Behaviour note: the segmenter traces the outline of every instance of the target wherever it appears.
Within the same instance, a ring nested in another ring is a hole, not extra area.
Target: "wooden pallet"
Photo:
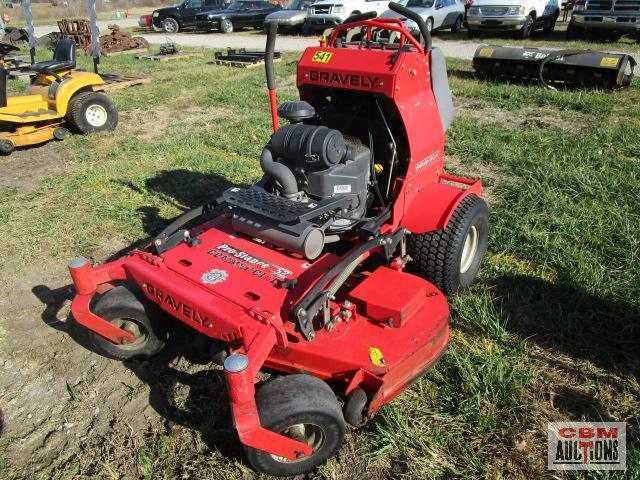
[[[234,67],[243,68],[250,68],[264,65],[264,59],[254,61],[250,61],[244,62],[246,61],[232,60],[224,60],[216,59],[214,63],[218,65],[230,66]],[[274,58],[272,62],[276,63],[281,61],[281,58]]]
[[[136,49],[132,49],[115,52],[101,53],[101,56],[107,57],[111,57],[126,54],[134,54],[145,53],[149,51],[149,49],[147,48],[138,48]]]
[[[9,79],[20,80],[29,81],[31,77],[36,75],[38,73],[34,71],[27,69],[23,69],[21,70],[9,70],[8,75]]]
[[[105,91],[122,89],[138,85],[148,84],[151,83],[151,78],[148,77],[138,76],[106,74],[102,76],[106,83],[105,84],[93,87],[93,91]]]
[[[205,53],[201,52],[180,52],[173,54],[159,54],[137,55],[136,58],[141,59],[152,60],[162,62],[167,62],[173,60],[189,58],[196,57],[203,57]]]

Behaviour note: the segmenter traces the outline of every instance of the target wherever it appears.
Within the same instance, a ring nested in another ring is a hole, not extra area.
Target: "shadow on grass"
[[[630,375],[640,380],[640,306],[600,297],[575,286],[568,280],[562,278],[554,284],[535,278],[524,276],[503,276],[491,281],[495,297],[505,317],[506,329],[547,349],[568,355],[576,359],[588,360],[598,367],[623,376]]]
[[[177,321],[167,318],[170,339],[164,349],[158,354],[149,359],[131,359],[123,362],[140,380],[149,386],[149,405],[161,416],[170,423],[165,425],[167,431],[171,431],[171,424],[177,424],[192,430],[201,432],[203,439],[211,450],[216,450],[228,458],[242,458],[242,448],[239,441],[230,440],[237,436],[232,423],[224,377],[221,369],[209,368],[199,371],[194,365],[211,365],[210,347],[212,343],[205,337]],[[44,323],[52,328],[66,333],[77,343],[84,348],[98,354],[89,337],[86,329],[74,321],[70,313],[65,322],[59,319],[59,313],[65,303],[70,302],[75,293],[72,285],[50,290],[46,285],[37,285],[31,291],[46,307],[41,316]],[[186,392],[186,397],[180,392]]]
[[[236,435],[232,424],[222,370],[209,369],[191,372],[193,365],[211,363],[211,341],[178,321],[166,320],[171,329],[171,338],[167,345],[158,355],[146,360],[127,360],[123,364],[150,388],[149,403],[160,415],[170,422],[201,432],[204,440],[210,448],[220,451],[225,457],[243,457],[239,441],[228,441]],[[186,210],[214,200],[232,185],[226,178],[213,174],[180,170],[162,171],[145,182],[145,188],[141,189],[129,182],[119,182],[140,193],[153,193],[179,208]],[[64,321],[60,320],[60,310],[74,298],[75,290],[71,284],[53,290],[44,284],[32,287],[32,293],[46,306],[40,317],[50,327],[66,333],[82,347],[95,352],[86,329],[74,321],[71,315]],[[156,207],[142,207],[138,210],[142,215],[144,230],[150,237],[156,234],[173,220],[161,217]],[[148,238],[136,242],[110,257],[107,261],[119,258],[131,249],[147,243]],[[176,392],[188,390],[186,400]],[[195,223],[201,223],[208,219],[202,218]]]
[[[197,172],[181,169],[175,170],[162,170],[155,176],[146,180],[144,188],[140,188],[129,181],[115,180],[114,182],[141,194],[153,194],[159,196],[166,203],[185,211],[213,201],[220,196],[224,190],[234,186],[228,179],[216,174]],[[159,233],[177,217],[167,219],[161,216],[159,207],[143,206],[136,209],[142,219],[143,230],[149,236],[133,243],[110,256],[106,261],[112,261],[121,257],[133,248],[141,248],[149,243],[152,237]],[[187,225],[192,226],[201,223],[220,213],[222,209],[218,208],[206,217],[202,217]]]

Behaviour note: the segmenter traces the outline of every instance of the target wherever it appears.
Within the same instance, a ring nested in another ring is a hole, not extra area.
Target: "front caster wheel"
[[[247,457],[253,468],[268,475],[281,476],[293,476],[307,473],[335,454],[341,447],[345,431],[345,424],[341,408],[331,388],[320,379],[305,374],[297,374],[280,377],[267,383],[256,391],[256,401],[261,423],[265,428],[306,443],[312,447],[313,452],[310,456],[292,460],[277,456],[245,445]]]
[[[0,140],[0,155],[9,155],[14,151],[15,147],[13,143],[9,140],[4,139],[6,140]]]
[[[162,314],[156,306],[147,302],[141,302],[136,295],[124,286],[118,286],[104,294],[96,303],[94,312],[99,316],[122,329],[134,334],[135,342],[127,344],[116,344],[94,332],[89,331],[89,337],[96,352],[106,357],[121,360],[125,360],[136,357],[148,358],[160,352],[165,345],[167,335],[162,326],[161,316]]]
[[[368,403],[368,397],[366,391],[361,388],[357,388],[351,392],[346,399],[344,410],[344,415],[346,422],[356,428],[364,426],[367,422],[368,418],[366,415]]]
[[[410,265],[410,270],[432,283],[446,295],[453,294],[465,289],[473,283],[483,261],[487,246],[489,230],[489,214],[487,206],[484,200],[474,195],[469,195],[458,205],[445,229],[421,234],[413,234],[408,237],[407,245],[409,254],[414,260]]]

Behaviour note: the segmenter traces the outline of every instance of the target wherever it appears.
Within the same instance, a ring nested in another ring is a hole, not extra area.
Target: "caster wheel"
[[[96,352],[106,357],[121,360],[125,360],[138,357],[149,358],[161,351],[167,339],[167,335],[163,328],[162,313],[155,305],[145,301],[144,303],[130,290],[123,286],[119,286],[104,294],[96,303],[94,310],[96,314],[113,324],[135,335],[135,342],[128,344],[115,344],[95,332],[89,331],[89,336]]]
[[[9,140],[0,140],[0,154],[5,155],[9,155],[13,152],[15,148],[13,143]]]
[[[70,132],[67,128],[59,126],[54,129],[54,130],[53,134],[55,139],[60,141],[66,139],[70,134]]]
[[[355,427],[362,427],[367,423],[368,419],[366,415],[366,412],[368,404],[368,397],[366,391],[360,388],[356,388],[347,397],[344,408],[344,415],[346,422]]]
[[[345,425],[342,410],[331,388],[324,381],[309,375],[296,374],[280,377],[265,384],[256,392],[256,400],[261,423],[265,428],[306,443],[312,447],[312,455],[294,460],[287,459],[245,445],[247,457],[251,465],[257,470],[268,475],[281,476],[293,476],[307,473],[335,454],[340,448],[344,439]]]

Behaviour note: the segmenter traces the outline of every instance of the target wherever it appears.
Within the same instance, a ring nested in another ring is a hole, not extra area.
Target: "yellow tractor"
[[[64,139],[69,133],[68,125],[72,131],[83,134],[111,130],[117,126],[118,115],[115,105],[107,96],[94,90],[105,83],[99,74],[75,70],[76,62],[76,45],[70,38],[62,38],[58,43],[54,52],[53,60],[33,64],[30,68],[38,73],[31,83],[28,95],[11,97],[7,97],[7,71],[0,66],[0,154],[9,154],[17,147],[43,143],[53,139]]]

